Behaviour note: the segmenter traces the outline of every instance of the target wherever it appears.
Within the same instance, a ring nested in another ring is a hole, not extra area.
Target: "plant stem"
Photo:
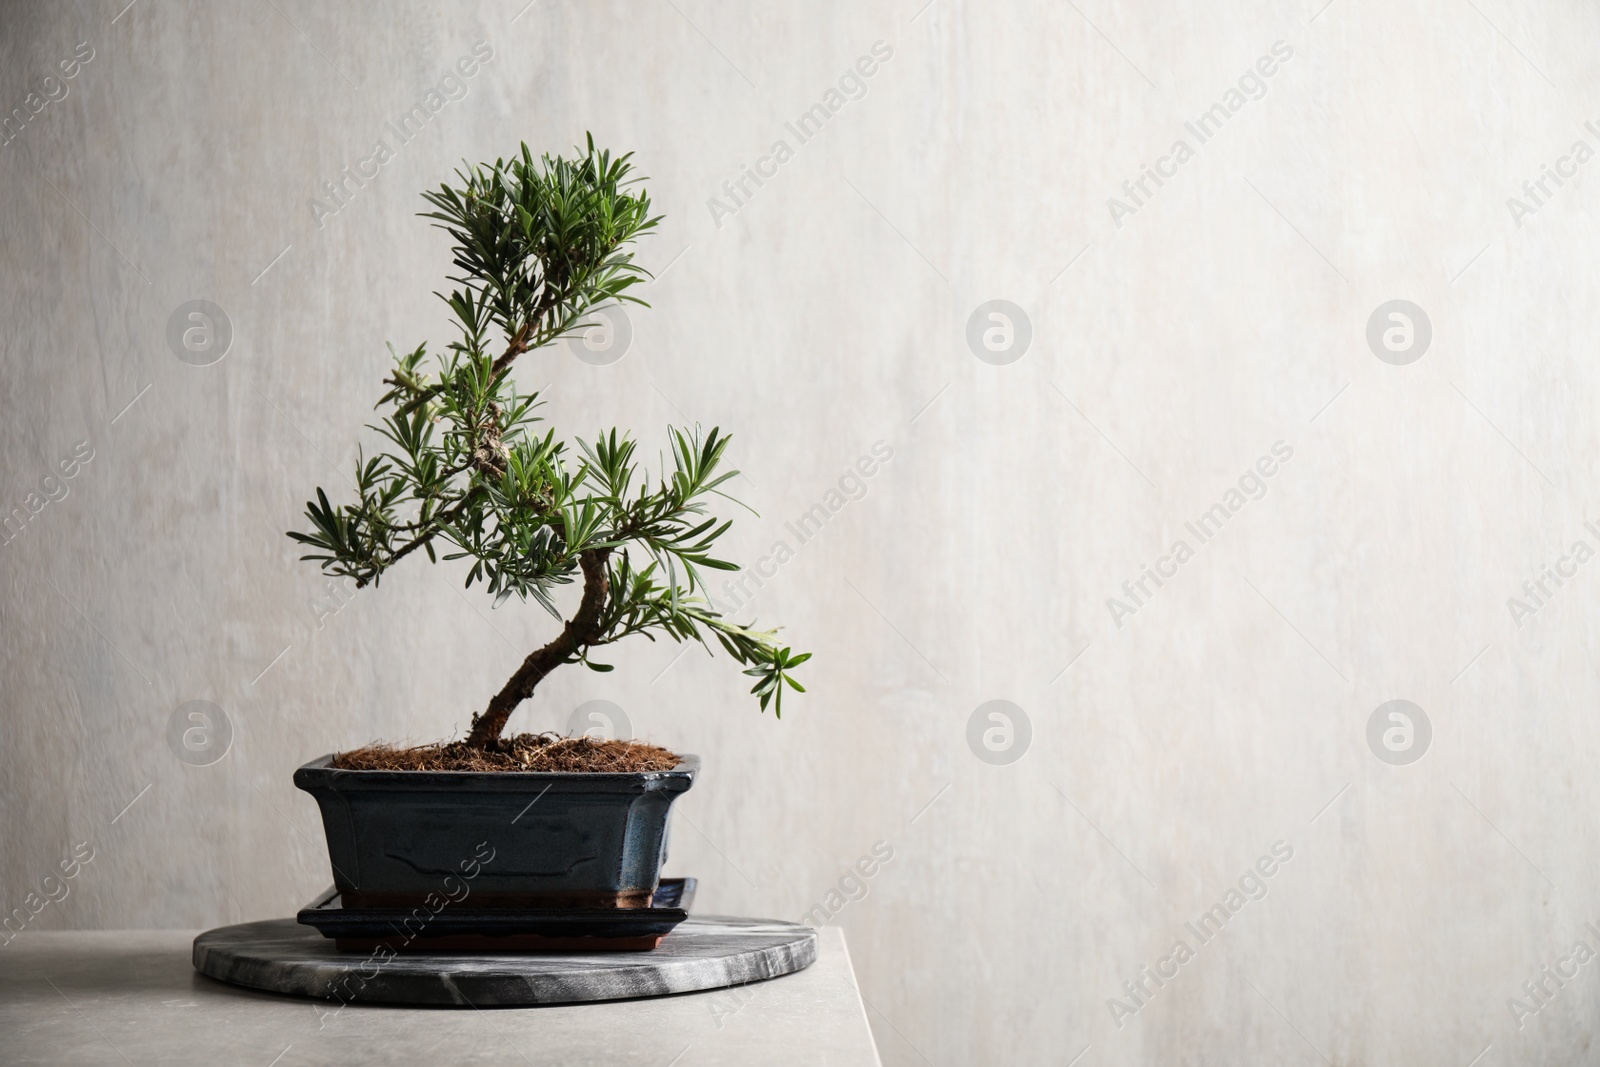
[[[423,546],[441,531],[443,527],[463,514],[472,498],[478,491],[477,487],[473,487],[464,494],[454,506],[436,514],[429,520],[428,529],[393,553],[388,560],[384,562],[382,569],[386,569],[413,551]],[[370,579],[357,579],[357,588],[365,586]]]
[[[528,336],[534,324],[535,319],[531,318],[525,321],[513,337],[504,353],[496,359],[491,368],[492,377],[497,378],[501,376],[514,360],[528,348]]]
[[[530,697],[543,678],[600,637],[599,618],[609,593],[607,561],[610,548],[584,550],[578,557],[584,576],[584,590],[579,609],[554,640],[529,655],[500,691],[491,700],[485,711],[474,718],[466,743],[470,747],[482,750],[491,748],[499,738],[511,714],[520,703]]]

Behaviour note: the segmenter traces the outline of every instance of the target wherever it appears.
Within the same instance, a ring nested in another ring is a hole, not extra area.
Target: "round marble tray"
[[[745,984],[801,970],[817,959],[817,937],[812,927],[776,921],[696,915],[679,924],[658,948],[647,952],[605,952],[585,954],[403,954],[383,960],[366,953],[343,953],[316,931],[288,918],[227,926],[204,932],[194,940],[193,963],[198,972],[231,984],[288,994],[350,1002],[475,1007],[573,1003],[655,996]]]

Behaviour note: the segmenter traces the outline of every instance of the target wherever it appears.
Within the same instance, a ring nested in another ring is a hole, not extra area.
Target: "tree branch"
[[[505,352],[495,360],[490,371],[493,378],[499,378],[519,355],[528,350],[528,336],[533,327],[535,319],[531,317],[524,322],[513,337]]]
[[[454,507],[436,514],[429,522],[431,529],[413,539],[391,555],[377,570],[379,572],[393,565],[404,557],[427,543],[442,530],[443,526],[459,517],[466,509],[473,496],[479,491],[477,487],[473,487],[463,494]],[[357,579],[357,588],[361,588],[369,582],[365,579]]]

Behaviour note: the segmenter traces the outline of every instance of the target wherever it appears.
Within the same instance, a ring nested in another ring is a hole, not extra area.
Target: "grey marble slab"
[[[340,952],[329,939],[289,918],[218,927],[196,937],[192,956],[195,968],[211,978],[254,989],[348,1003],[390,1003],[471,1008],[572,1003],[637,998],[744,985],[801,970],[816,960],[816,930],[787,922],[706,916],[687,919],[654,951],[507,955],[427,953],[378,954]]]
[[[194,930],[25,932],[0,949],[0,1062],[7,1067],[220,1067],[437,1067],[447,1063],[480,1067],[668,1067],[818,1067],[872,1067],[879,1062],[842,931],[828,926],[818,931],[818,961],[800,972],[744,986],[642,999],[476,1011],[337,1002],[263,993],[218,982],[194,971],[191,961]]]

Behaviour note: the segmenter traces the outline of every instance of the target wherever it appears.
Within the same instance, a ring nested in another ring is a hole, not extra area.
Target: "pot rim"
[[[678,753],[681,762],[671,769],[656,771],[602,772],[536,771],[477,771],[333,768],[330,764],[336,753],[327,753],[300,766],[295,773],[297,784],[303,773],[308,777],[356,780],[376,784],[389,783],[418,785],[428,782],[462,784],[471,783],[548,782],[553,786],[561,782],[586,783],[621,783],[686,778],[693,780],[701,769],[701,758],[695,753]]]

